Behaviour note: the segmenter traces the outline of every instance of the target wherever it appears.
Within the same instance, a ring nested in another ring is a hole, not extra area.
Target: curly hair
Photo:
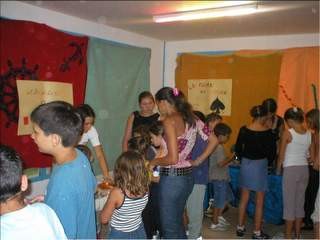
[[[144,159],[140,154],[134,151],[128,151],[122,153],[118,158],[115,165],[114,172],[114,178],[115,186],[123,190],[123,191],[127,190],[131,194],[135,196],[140,196],[148,192],[148,188],[150,181],[148,171],[145,164]]]

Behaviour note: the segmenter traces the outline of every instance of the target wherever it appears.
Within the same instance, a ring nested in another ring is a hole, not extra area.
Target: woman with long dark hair
[[[183,239],[187,238],[183,224],[183,212],[185,208],[186,201],[193,188],[193,184],[192,167],[190,162],[191,158],[191,152],[196,140],[197,134],[205,140],[209,141],[208,145],[201,157],[206,158],[213,150],[217,145],[217,141],[205,128],[204,124],[193,114],[192,107],[186,100],[182,92],[176,88],[164,87],[157,92],[155,96],[157,105],[161,116],[163,120],[164,132],[164,138],[167,144],[168,154],[164,157],[154,159],[150,162],[151,168],[157,165],[161,166],[160,171],[159,194],[160,219],[163,238],[178,239]]]

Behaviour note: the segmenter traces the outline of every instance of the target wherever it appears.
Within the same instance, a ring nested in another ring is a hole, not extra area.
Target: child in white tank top
[[[309,176],[308,171],[308,160],[311,144],[311,133],[305,129],[303,124],[304,120],[304,112],[299,108],[294,107],[287,110],[284,115],[284,118],[289,129],[286,129],[283,134],[280,143],[280,148],[277,166],[277,173],[279,174],[283,165],[283,217],[285,220],[285,239],[292,239],[292,232],[295,228],[295,237],[300,239],[301,225],[304,215],[304,198]]]

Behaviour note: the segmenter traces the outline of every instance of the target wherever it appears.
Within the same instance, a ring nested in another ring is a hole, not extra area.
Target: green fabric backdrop
[[[95,110],[96,116],[95,126],[99,134],[100,140],[104,149],[110,169],[113,169],[115,161],[121,152],[121,143],[126,121],[130,113],[138,108],[138,97],[139,93],[145,90],[149,90],[149,71],[151,51],[150,49],[136,47],[115,43],[108,41],[94,38],[90,38],[88,50],[88,72],[85,101],[88,104]],[[93,169],[96,175],[100,173],[99,165],[96,159],[93,164]]]

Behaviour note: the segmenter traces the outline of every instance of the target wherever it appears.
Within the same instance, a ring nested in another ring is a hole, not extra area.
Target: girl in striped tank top
[[[110,222],[110,229],[108,239],[145,239],[146,237],[141,215],[148,201],[148,189],[149,181],[148,171],[145,165],[143,157],[138,153],[131,151],[127,151],[120,155],[116,162],[114,170],[114,176],[115,188],[113,188],[109,195],[108,200],[101,213],[100,219],[103,224]]]

